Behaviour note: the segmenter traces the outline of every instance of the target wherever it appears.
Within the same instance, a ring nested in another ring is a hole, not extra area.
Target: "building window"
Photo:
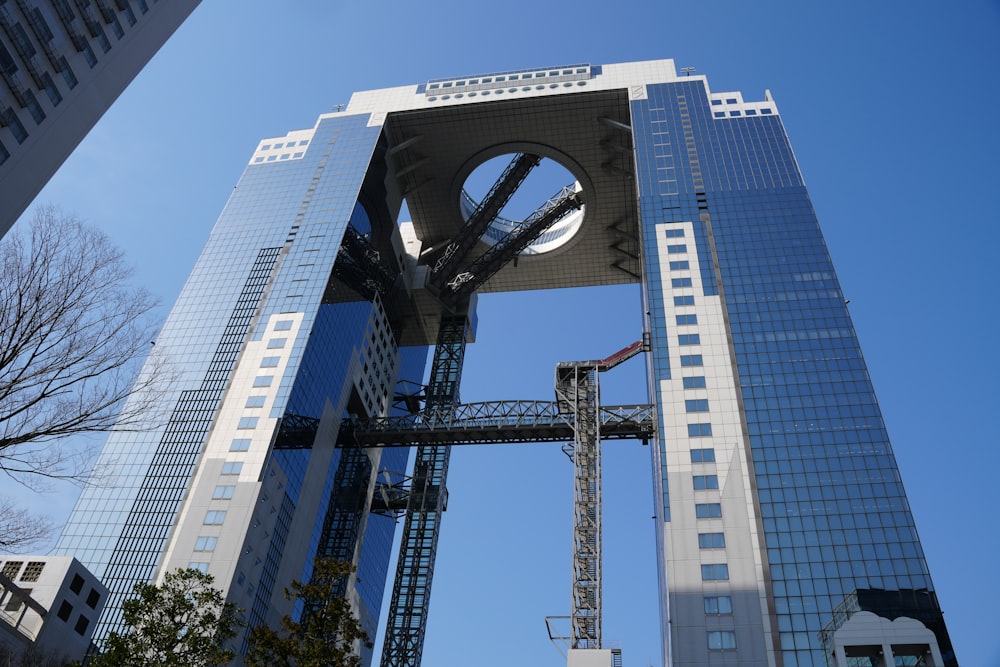
[[[74,627],[75,632],[81,636],[85,636],[87,629],[89,625],[89,619],[81,615],[78,619]]]
[[[227,461],[223,464],[222,473],[224,475],[236,475],[240,474],[243,466],[242,462]]]
[[[703,366],[703,360],[702,355],[681,355],[680,360],[682,367],[698,367]]]
[[[251,439],[241,438],[233,439],[230,446],[229,451],[236,452],[244,452],[249,450],[251,443]]]
[[[675,306],[695,305],[694,295],[683,295],[681,296],[673,296],[673,302]]]
[[[260,364],[260,368],[273,368],[278,366],[280,361],[280,357],[274,356],[263,357]]]
[[[716,461],[714,448],[702,448],[698,449],[694,449],[690,450],[690,458],[692,463],[714,462]]]
[[[235,485],[220,485],[215,487],[212,498],[215,499],[232,499],[235,489]]]
[[[703,376],[682,377],[683,388],[688,389],[706,388],[706,378]]]
[[[710,423],[699,423],[695,424],[688,424],[688,437],[707,437],[712,435],[712,428]]]
[[[689,399],[685,401],[685,411],[689,413],[709,412],[708,399]]]
[[[710,615],[729,615],[733,613],[732,600],[730,596],[704,596],[704,604],[705,614]]]
[[[226,516],[226,511],[218,510],[210,510],[205,513],[204,525],[221,525],[224,523]]]
[[[199,552],[211,552],[215,550],[217,544],[218,538],[216,537],[201,536],[197,538],[195,545],[194,551]]]
[[[57,617],[64,622],[68,622],[73,610],[72,605],[68,601],[64,600],[61,604],[57,613]]]
[[[729,580],[729,576],[728,565],[724,563],[720,564],[701,564],[701,575],[702,581],[724,581]]]
[[[205,562],[188,562],[188,569],[196,570],[204,574],[208,574],[209,563]]]
[[[736,650],[736,641],[735,632],[731,631],[708,631],[708,646],[709,650]]]
[[[680,334],[678,337],[678,341],[679,345],[695,345],[700,344],[700,334]]]
[[[669,262],[669,268],[671,271],[678,270],[687,270],[690,268],[688,260],[682,260],[680,261],[673,261]]]
[[[266,396],[248,396],[245,406],[247,408],[260,408],[265,406]]]
[[[257,417],[243,417],[239,420],[237,428],[243,430],[256,428],[259,418]]]
[[[692,287],[692,279],[689,277],[685,277],[681,278],[672,278],[671,283],[672,288]]]
[[[92,589],[88,595],[86,600],[86,604],[92,609],[96,609],[97,605],[100,600],[100,593],[96,590]]]
[[[721,503],[701,503],[696,505],[696,518],[721,518],[722,514]]]
[[[277,331],[284,331],[291,330],[293,325],[293,320],[280,320],[275,323],[274,330]],[[306,143],[305,141],[300,143]]]
[[[677,325],[692,325],[697,324],[697,314],[681,314],[675,316],[675,320]]]
[[[270,387],[273,380],[273,376],[258,376],[254,378],[253,386],[254,388]]]
[[[719,487],[718,475],[695,475],[693,478],[694,489],[699,490],[718,489]]]
[[[84,584],[84,580],[79,574],[75,574],[71,582],[70,587],[72,592],[78,595],[81,593]]]
[[[22,574],[21,573],[20,581],[25,582],[37,582],[44,568],[45,564],[44,562],[33,561],[29,561]]]
[[[679,254],[686,253],[687,249],[686,244],[678,244],[674,245],[668,245],[667,249],[669,254]]]
[[[666,238],[681,238],[685,236],[685,229],[667,229],[666,232]]]
[[[267,349],[280,349],[284,348],[287,342],[287,338],[273,338],[268,341],[267,345]]]
[[[718,549],[725,548],[725,538],[724,533],[719,532],[715,533],[699,533],[698,537],[700,549]]]

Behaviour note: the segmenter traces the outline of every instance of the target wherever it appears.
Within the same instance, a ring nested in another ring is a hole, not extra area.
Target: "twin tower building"
[[[862,354],[829,255],[777,108],[770,96],[749,102],[738,92],[713,92],[704,76],[678,74],[671,60],[610,65],[585,64],[484,74],[355,94],[345,108],[319,116],[315,126],[260,141],[161,331],[154,349],[174,370],[155,392],[160,414],[145,431],[111,433],[98,462],[110,479],[83,492],[56,550],[79,558],[110,590],[96,639],[121,625],[121,605],[135,586],[181,566],[208,571],[253,626],[296,613],[281,593],[291,580],[308,578],[317,555],[352,560],[359,571],[344,588],[373,637],[387,580],[395,583],[382,664],[418,664],[447,472],[447,445],[421,445],[413,465],[409,499],[392,504],[378,471],[407,469],[406,448],[343,446],[342,423],[447,408],[457,403],[462,353],[474,336],[476,293],[634,283],[641,286],[649,393],[656,420],[651,452],[663,648],[666,664],[800,667],[876,663],[877,655],[918,656],[922,664],[957,665]],[[500,209],[535,164],[546,159],[562,165],[575,181],[525,220],[507,220]],[[480,164],[509,153],[511,163],[480,200],[465,191],[466,179]],[[400,400],[398,381],[422,379],[429,367],[431,379],[420,404]],[[395,530],[392,510],[406,513],[402,552],[394,579],[388,569]],[[399,220],[404,201],[411,220]]]

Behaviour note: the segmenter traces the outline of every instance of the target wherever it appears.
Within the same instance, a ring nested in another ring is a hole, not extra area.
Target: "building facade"
[[[394,527],[381,480],[406,470],[405,450],[336,448],[340,420],[392,414],[403,408],[398,380],[421,381],[429,350],[457,320],[461,341],[474,337],[474,293],[629,283],[641,284],[650,349],[646,356],[650,395],[658,416],[656,446],[652,448],[664,656],[668,665],[828,665],[839,620],[863,610],[885,618],[917,618],[935,634],[945,664],[956,664],[864,361],[819,227],[773,99],[746,101],[739,92],[713,92],[704,76],[679,76],[670,60],[616,65],[576,65],[494,73],[356,94],[342,111],[321,115],[314,127],[260,142],[156,342],[156,352],[178,369],[157,393],[166,419],[142,433],[112,433],[98,463],[116,482],[85,489],[57,548],[82,560],[107,585],[111,596],[96,636],[118,626],[121,603],[133,586],[181,565],[207,570],[256,625],[295,612],[279,595],[291,579],[306,578],[315,555],[352,559],[360,573],[346,588],[371,635],[378,619]],[[559,162],[576,181],[524,221],[505,220],[493,206],[541,158]],[[468,197],[463,185],[478,165],[507,153],[517,156],[482,202]],[[418,456],[413,480],[427,479],[427,465],[439,465],[434,502],[442,503],[447,461]],[[402,557],[394,588],[405,591],[413,560]],[[413,614],[390,617],[390,629],[420,620]],[[412,221],[397,221],[404,200]]]
[[[90,639],[107,598],[106,588],[75,558],[63,556],[10,556],[0,560],[0,659],[6,658],[12,664],[25,654],[69,662],[83,659],[91,645]]]
[[[5,0],[0,3],[0,137],[0,191],[4,203],[0,208],[0,237],[6,233],[64,161],[148,61],[197,5],[198,0]]]

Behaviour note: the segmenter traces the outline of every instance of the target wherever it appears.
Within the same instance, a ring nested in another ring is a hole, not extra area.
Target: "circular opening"
[[[582,188],[570,171],[556,160],[543,157],[538,165],[530,171],[501,210],[499,216],[492,222],[481,239],[489,245],[494,245],[512,233],[547,202],[567,192],[567,188],[580,192]],[[517,154],[508,153],[484,161],[471,172],[464,182],[461,197],[461,208],[463,216],[468,219],[477,207],[487,196]],[[552,251],[562,246],[572,238],[582,225],[586,206],[568,214],[548,228],[519,254],[534,255]]]

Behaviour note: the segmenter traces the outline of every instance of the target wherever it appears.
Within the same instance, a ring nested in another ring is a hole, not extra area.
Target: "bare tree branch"
[[[156,302],[147,292],[129,285],[132,273],[122,253],[103,233],[52,207],[38,207],[28,230],[8,234],[0,245],[0,471],[25,485],[34,486],[36,480],[83,477],[90,448],[79,439],[65,440],[69,436],[120,430],[141,430],[154,426],[162,416],[154,412],[156,388],[165,378],[165,365],[154,357],[144,366],[156,327],[151,315]]]
[[[48,536],[51,530],[51,521],[47,518],[16,506],[12,500],[4,496],[0,496],[0,551],[9,552],[25,551],[34,547],[44,541]]]

